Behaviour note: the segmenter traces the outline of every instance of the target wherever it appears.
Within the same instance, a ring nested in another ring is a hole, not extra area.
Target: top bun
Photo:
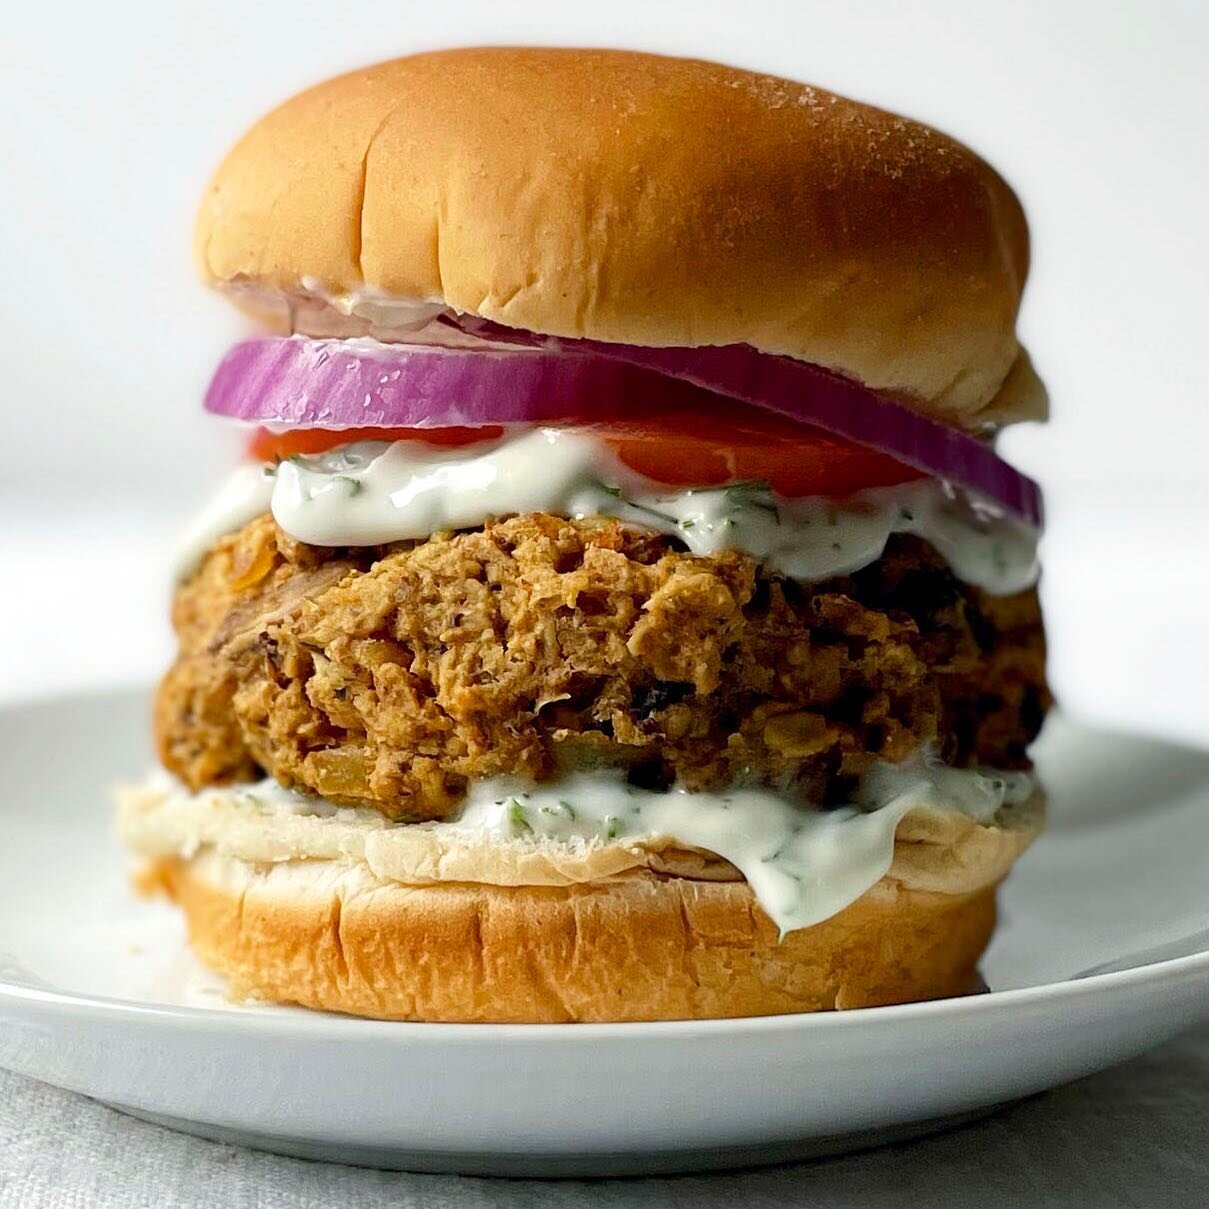
[[[449,307],[537,333],[637,344],[688,346],[740,342],[830,367],[951,424],[970,429],[1045,416],[1046,395],[1013,331],[1029,260],[1027,228],[1019,201],[995,171],[962,144],[925,126],[807,85],[700,61],[607,50],[485,48],[445,51],[399,59],[336,78],[292,99],[256,124],[227,156],[205,195],[198,223],[197,251],[207,279],[244,297],[340,296],[365,291]]]

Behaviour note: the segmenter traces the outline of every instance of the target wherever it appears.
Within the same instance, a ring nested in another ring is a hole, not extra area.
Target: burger
[[[705,62],[607,50],[487,48],[415,55],[344,75],[297,96],[253,126],[220,166],[202,202],[195,247],[204,278],[261,325],[222,359],[205,398],[210,412],[244,428],[247,455],[195,523],[181,549],[172,617],[180,648],[157,693],[154,726],[161,769],[121,793],[118,822],[141,883],[180,905],[196,955],[228,979],[232,995],[384,1019],[517,1022],[726,1017],[870,1006],[969,993],[994,924],[996,888],[1042,825],[1043,800],[1027,753],[1050,704],[1036,588],[1040,491],[996,455],[993,438],[1006,423],[1044,418],[1047,397],[1014,333],[1028,257],[1027,224],[1011,188],[969,149],[930,128],[807,85]]]

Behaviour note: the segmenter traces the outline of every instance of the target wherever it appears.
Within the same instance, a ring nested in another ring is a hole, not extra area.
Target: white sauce
[[[554,429],[531,429],[498,442],[465,450],[439,450],[419,442],[362,442],[313,457],[291,459],[278,466],[271,504],[276,522],[295,539],[318,546],[375,545],[403,539],[424,539],[436,530],[478,527],[494,517],[539,511],[575,518],[609,516],[679,538],[695,554],[707,555],[733,549],[744,551],[789,577],[814,582],[856,570],[878,560],[892,532],[913,533],[934,545],[960,579],[999,595],[1020,591],[1037,577],[1037,535],[1031,528],[933,479],[867,491],[840,502],[824,498],[784,499],[758,484],[672,491],[627,469],[602,442],[583,434]]]
[[[232,823],[213,816],[215,806],[233,808],[243,816],[294,820],[292,826],[314,819],[316,849],[347,859],[367,859],[397,836],[419,832],[451,846],[480,843],[648,846],[658,850],[668,843],[708,851],[728,860],[743,874],[763,908],[784,934],[822,921],[856,900],[891,868],[897,824],[913,807],[955,811],[983,824],[1030,797],[1035,786],[1031,774],[952,769],[921,753],[905,763],[880,765],[862,780],[853,805],[823,811],[770,790],[738,787],[714,793],[656,792],[628,785],[621,771],[576,772],[547,785],[501,777],[473,784],[458,817],[439,823],[389,823],[372,810],[342,808],[283,788],[271,779],[255,785],[209,789],[193,796],[169,778],[163,789],[185,826],[178,841],[183,855],[191,856],[204,842],[207,825],[214,834],[233,835]]]
[[[421,442],[359,442],[312,457],[294,457],[277,466],[243,465],[235,471],[181,539],[175,561],[177,579],[188,576],[215,541],[269,509],[286,534],[316,546],[376,545],[404,539],[425,539],[437,530],[474,528],[501,516],[539,511],[576,518],[608,516],[679,538],[694,554],[707,555],[733,549],[743,551],[790,577],[811,583],[855,571],[879,559],[892,532],[914,533],[936,548],[960,579],[998,595],[1029,587],[1038,577],[1037,532],[987,503],[933,479],[866,491],[840,501],[824,498],[784,499],[758,483],[673,491],[626,468],[602,442],[582,433],[540,428],[467,449],[439,449]]]
[[[244,463],[229,475],[213,498],[194,519],[178,540],[173,561],[174,576],[179,581],[187,577],[200,563],[206,552],[222,537],[241,528],[252,520],[270,510],[275,483],[272,468],[258,463]]]
[[[814,809],[768,789],[738,787],[714,793],[694,793],[674,788],[663,794],[630,786],[620,772],[573,773],[554,785],[523,786],[495,780],[473,786],[458,821],[445,824],[493,838],[528,833],[561,841],[580,837],[651,840],[663,837],[719,855],[740,870],[767,913],[784,933],[812,925],[840,911],[877,882],[890,869],[897,825],[913,806],[958,811],[983,823],[990,822],[1001,808],[1027,800],[1034,786],[1030,774],[955,770],[928,758],[921,757],[896,765],[884,764],[862,781],[855,805],[825,810]]]
[[[402,330],[422,327],[438,316],[451,310],[443,299],[427,300],[398,297],[372,287],[366,286],[342,293],[329,293],[318,279],[305,276],[299,280],[303,290],[343,315],[364,319],[375,327]]]

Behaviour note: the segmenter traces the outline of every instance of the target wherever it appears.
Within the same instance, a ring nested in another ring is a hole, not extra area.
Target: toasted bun
[[[909,890],[885,880],[837,916],[778,941],[777,929],[757,907],[747,883],[694,881],[653,875],[560,887],[449,883],[422,887],[378,883],[363,869],[333,865],[257,867],[211,855],[158,861],[144,877],[162,887],[183,910],[197,956],[227,978],[233,995],[383,1019],[456,1022],[554,1022],[717,1018],[861,1007],[964,994],[976,985],[975,967],[995,924],[995,888],[958,896]]]
[[[440,52],[399,59],[334,79],[291,100],[255,125],[224,161],[204,198],[197,230],[198,256],[207,279],[244,299],[298,301],[363,291],[438,304],[539,333],[650,345],[747,344],[831,367],[953,424],[970,428],[1045,415],[1045,394],[1013,332],[1028,262],[1028,232],[1017,198],[999,176],[971,150],[925,126],[802,84],[704,62],[618,51],[494,48]]]
[[[783,940],[736,869],[712,855],[670,847],[596,843],[578,847],[529,841],[437,843],[428,825],[377,826],[333,818],[236,818],[203,801],[183,812],[146,791],[132,791],[121,804],[120,825],[124,841],[147,860],[144,884],[164,889],[183,909],[194,948],[203,961],[229,978],[232,994],[384,1019],[512,1022],[641,1020],[741,1016],[877,1005],[962,994],[973,988],[976,964],[994,927],[995,887],[1040,827],[1040,794],[992,827],[947,813],[915,809],[900,823],[890,872],[854,903],[818,925],[789,933]]]

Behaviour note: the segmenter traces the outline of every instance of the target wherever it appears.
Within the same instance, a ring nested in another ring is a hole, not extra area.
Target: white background
[[[175,529],[211,488],[233,455],[232,437],[199,411],[205,377],[241,325],[193,280],[189,246],[194,203],[222,151],[265,109],[322,76],[411,50],[463,43],[535,42],[621,45],[714,57],[811,81],[942,126],[990,158],[1023,196],[1034,232],[1034,269],[1021,329],[1053,396],[1054,423],[1010,432],[1004,451],[1046,484],[1052,521],[1045,549],[1054,681],[1066,704],[1087,717],[1209,740],[1209,640],[1203,618],[1209,594],[1209,491],[1203,470],[1209,427],[1204,348],[1209,339],[1209,5],[1192,0],[1041,3],[709,3],[399,3],[218,0],[186,5],[110,1],[7,5],[0,31],[0,330],[5,361],[0,513],[0,697],[152,676],[167,658],[165,550]]]

